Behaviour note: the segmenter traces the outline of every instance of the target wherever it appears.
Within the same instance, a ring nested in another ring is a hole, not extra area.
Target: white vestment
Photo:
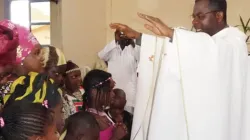
[[[247,110],[245,103],[247,72],[247,49],[245,41],[246,37],[241,31],[234,27],[230,27],[224,29],[213,36],[203,33],[196,33],[180,29],[175,29],[174,36],[171,44],[168,38],[162,39],[147,35],[142,36],[141,56],[139,66],[138,89],[135,108],[131,140],[249,140],[246,135],[244,130],[248,127],[245,123],[247,119],[244,119],[244,114]],[[148,58],[154,55],[153,62]]]
[[[122,50],[119,44],[117,44],[114,40],[107,45],[106,45],[104,49],[99,52],[98,55],[101,59],[107,62],[108,62],[108,70],[112,75],[112,77],[116,83],[116,84],[115,88],[119,88],[125,91],[127,100],[127,102],[126,106],[130,107],[134,107],[135,98],[136,94],[137,86],[137,68],[139,60],[140,54],[140,46],[135,45],[134,49],[131,45],[127,46]]]

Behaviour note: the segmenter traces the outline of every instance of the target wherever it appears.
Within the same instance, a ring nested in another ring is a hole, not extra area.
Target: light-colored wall
[[[99,50],[106,44],[106,0],[77,0],[71,1],[67,0],[63,0],[59,5],[52,4],[52,11],[57,12],[57,14],[52,14],[52,22],[58,23],[56,24],[52,23],[51,27],[52,31],[52,35],[51,37],[52,41],[52,45],[59,46],[61,47],[65,54],[67,59],[72,60],[81,66],[87,65],[92,66],[97,57],[96,55]]]
[[[4,0],[0,0],[0,20],[3,19],[4,19]]]
[[[113,31],[109,29],[108,25],[112,22],[119,22],[124,23],[142,32],[148,32],[143,27],[143,22],[137,17],[136,12],[142,12],[159,17],[170,26],[182,26],[187,28],[191,28],[191,20],[190,16],[193,8],[194,0],[111,0],[91,0],[92,1],[84,0],[76,0],[73,1],[63,0],[58,11],[58,5],[53,7],[52,5],[52,11],[57,7],[57,12],[61,10],[61,13],[55,17],[52,12],[52,21],[56,19],[56,25],[52,26],[52,44],[61,44],[67,58],[72,60],[82,66],[85,65],[92,65],[95,61],[97,52],[103,48],[107,43],[113,39]],[[228,18],[229,24],[234,25],[239,24],[239,15],[242,15],[244,19],[250,18],[250,0],[228,0]],[[61,19],[61,23],[57,21]],[[60,31],[61,33],[61,39],[60,36]]]

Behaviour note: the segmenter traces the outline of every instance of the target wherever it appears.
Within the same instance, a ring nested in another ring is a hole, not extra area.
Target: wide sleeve
[[[114,40],[108,44],[103,48],[105,49],[103,49],[98,53],[98,57],[103,60],[106,61],[108,61],[110,58],[112,50],[117,47],[116,42],[115,44],[115,40]]]

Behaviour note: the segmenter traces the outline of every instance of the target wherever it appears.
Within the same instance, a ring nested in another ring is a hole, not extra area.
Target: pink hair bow
[[[47,108],[48,108],[48,100],[44,100],[42,105]]]
[[[0,124],[1,128],[3,128],[5,124],[4,120],[1,116],[0,120]]]

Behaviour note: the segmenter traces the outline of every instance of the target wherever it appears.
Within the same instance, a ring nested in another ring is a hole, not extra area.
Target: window
[[[50,45],[50,4],[49,0],[11,0],[10,5],[10,12],[9,17],[10,15],[10,20],[16,23],[26,27],[30,29],[32,33],[36,36],[41,45]]]

